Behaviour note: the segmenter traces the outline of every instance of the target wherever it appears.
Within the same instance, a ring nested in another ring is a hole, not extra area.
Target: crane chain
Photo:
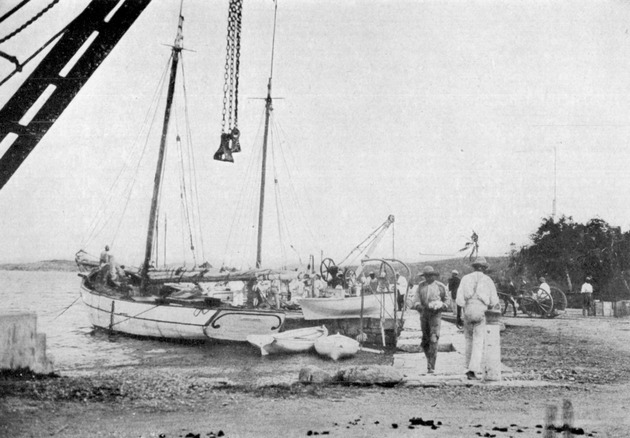
[[[238,126],[238,92],[240,57],[240,42],[242,15],[242,6],[243,0],[230,0],[228,15],[226,42],[226,58],[224,70],[223,104],[222,117],[222,132],[227,132]]]

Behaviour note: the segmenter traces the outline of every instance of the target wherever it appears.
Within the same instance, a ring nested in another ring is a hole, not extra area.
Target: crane
[[[1,190],[71,102],[76,95],[152,0],[138,0],[121,2],[117,0],[92,0],[84,10],[47,43],[42,48],[47,47],[51,43],[52,47],[39,64],[0,110],[0,184]],[[9,76],[22,71],[23,66],[35,55],[21,63],[17,58],[3,52],[4,58],[16,64],[16,70]]]

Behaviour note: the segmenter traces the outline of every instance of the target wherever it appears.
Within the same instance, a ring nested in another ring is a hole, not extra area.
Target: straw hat
[[[484,256],[479,256],[471,263],[472,267],[477,266],[489,267],[489,265]]]
[[[421,275],[427,277],[425,276],[432,275],[439,275],[439,272],[435,271],[435,269],[431,266],[425,266]]]

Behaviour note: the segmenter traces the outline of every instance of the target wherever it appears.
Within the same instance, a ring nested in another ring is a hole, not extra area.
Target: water
[[[98,364],[108,366],[137,363],[139,359],[134,352],[135,344],[139,341],[131,339],[120,342],[112,343],[107,341],[107,335],[103,333],[94,333],[88,319],[87,314],[79,297],[79,289],[80,279],[76,273],[54,272],[0,271],[0,300],[3,304],[2,310],[36,312],[38,332],[47,334],[47,354],[52,356],[56,371],[76,370],[94,367]]]
[[[220,359],[224,366],[230,363],[235,364],[245,358],[249,360],[259,359],[260,353],[248,344],[214,344],[210,342],[191,344],[119,336],[112,338],[104,331],[94,330],[90,323],[86,310],[79,296],[80,280],[76,273],[60,272],[48,272],[0,271],[0,302],[4,303],[1,310],[34,312],[37,316],[37,326],[38,332],[47,334],[47,355],[52,356],[55,371],[62,372],[87,370],[101,368],[148,363],[170,363],[183,360],[188,363],[198,363],[213,359]]]
[[[329,360],[324,360],[315,353],[295,355],[261,356],[259,349],[247,343],[225,343],[209,341],[193,343],[171,342],[122,336],[110,337],[107,332],[100,330],[95,331],[89,322],[87,311],[79,297],[80,279],[76,273],[60,272],[44,272],[0,271],[0,300],[3,304],[2,310],[36,312],[38,320],[38,332],[47,334],[47,355],[52,357],[55,371],[66,375],[129,365],[156,366],[201,366],[208,375],[220,376],[243,383],[268,381],[277,383],[280,375],[284,379],[295,380],[301,368],[308,365],[314,365],[325,369],[336,370],[337,364]],[[360,352],[357,356],[343,361],[345,365],[390,364],[388,356]]]

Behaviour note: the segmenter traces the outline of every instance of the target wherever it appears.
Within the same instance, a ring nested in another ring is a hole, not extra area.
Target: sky
[[[263,261],[273,265],[283,258],[331,257],[338,262],[392,214],[396,218],[374,255],[412,262],[463,255],[459,252],[474,230],[479,235],[480,253],[489,256],[507,254],[512,243],[525,246],[543,218],[555,212],[583,222],[597,216],[627,231],[630,224],[630,177],[630,3],[618,1],[325,1],[279,0],[273,70],[273,126],[281,133],[273,156],[288,163],[289,175],[270,170]],[[137,265],[144,249],[148,202],[141,189],[149,188],[154,164],[144,166],[127,211],[134,218],[120,226],[115,241],[90,235],[92,220],[100,213],[121,165],[126,162],[168,59],[176,28],[179,0],[152,2],[0,193],[0,262],[71,259],[80,248],[96,255],[109,242],[118,259]],[[184,1],[184,58],[190,119],[199,176],[200,213],[206,260],[217,266],[237,253],[253,262],[253,247],[233,242],[237,236],[252,238],[255,218],[233,227],[245,209],[238,201],[245,185],[259,178],[254,162],[262,146],[261,125],[270,67],[274,4],[271,0],[244,1],[241,59],[239,124],[243,148],[233,165],[212,161],[220,135],[227,1]],[[43,18],[0,48],[7,53],[28,52],[79,12],[86,0],[62,0]],[[283,214],[291,229],[292,251],[281,257],[273,225],[280,213],[274,206],[273,177],[292,194]],[[0,36],[6,35],[49,2],[38,0],[0,25]],[[0,105],[25,76],[17,75],[0,90]],[[0,59],[0,77],[10,73],[12,65]],[[16,4],[17,0],[0,4],[0,15]]]

